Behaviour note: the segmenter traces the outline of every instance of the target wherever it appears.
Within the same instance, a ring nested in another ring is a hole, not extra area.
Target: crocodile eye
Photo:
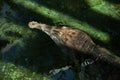
[[[31,23],[31,25],[35,25],[35,23]]]
[[[31,25],[33,25],[37,24],[37,22],[31,22]]]

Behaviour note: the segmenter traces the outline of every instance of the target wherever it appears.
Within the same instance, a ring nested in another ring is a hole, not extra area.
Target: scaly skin
[[[53,40],[54,42],[55,40],[56,44],[60,44],[68,47],[72,49],[74,49],[81,52],[88,53],[92,52],[95,46],[95,44],[90,37],[90,36],[83,31],[78,29],[72,28],[66,26],[58,27],[46,25],[47,24],[38,23],[34,21],[30,22],[28,23],[30,24],[28,24],[30,28],[34,28],[39,29],[48,34]]]
[[[69,50],[70,52],[77,51],[78,51],[80,56],[82,52],[83,54],[91,56],[93,59],[97,59],[97,61],[99,57],[99,60],[104,62],[111,63],[113,65],[115,65],[119,67],[120,65],[120,58],[116,56],[111,54],[107,49],[100,47],[96,46],[96,44],[95,44],[87,33],[81,30],[73,28],[67,26],[55,27],[57,26],[52,26],[40,23],[34,21],[30,22],[29,22],[28,26],[31,28],[35,28],[41,30],[50,36],[56,44],[61,45],[62,45],[63,49],[64,47],[68,47],[65,49],[69,48],[68,52]],[[74,54],[70,54],[71,56]]]

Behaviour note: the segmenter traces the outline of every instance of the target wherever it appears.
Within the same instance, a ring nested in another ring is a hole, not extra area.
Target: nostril
[[[29,21],[28,25],[31,29],[35,24],[36,23],[30,22]]]
[[[31,23],[31,25],[35,25],[35,23]]]
[[[31,22],[29,22],[28,25],[30,27],[32,27],[38,24],[37,22],[33,21]]]

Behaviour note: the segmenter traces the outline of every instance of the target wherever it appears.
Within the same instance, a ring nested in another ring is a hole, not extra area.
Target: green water
[[[27,25],[29,21],[33,21],[32,20],[44,23],[51,25],[66,25],[81,29],[87,32],[92,38],[94,42],[98,45],[105,47],[116,55],[120,57],[120,48],[119,50],[120,44],[119,42],[120,38],[120,3],[119,1],[109,0],[75,0],[77,1],[71,0],[67,1],[67,0],[62,1],[60,0],[8,0],[10,1],[5,0],[1,0],[0,3],[0,51],[1,49],[0,56],[0,80],[54,80],[52,79],[59,80],[69,80],[73,78],[76,80],[78,80],[76,76],[74,75],[77,75],[74,69],[69,69],[52,76],[52,78],[49,74],[50,69],[51,70],[55,70],[56,68],[56,71],[63,68],[63,67],[68,66],[68,63],[71,63],[56,45],[50,38],[49,36],[38,30],[33,29],[33,30],[29,29]],[[105,64],[99,65],[101,64],[93,64],[86,68],[81,69],[80,75],[79,75],[81,80],[101,80],[106,79],[107,76],[110,79],[108,75],[111,69],[107,66],[102,66]],[[118,73],[115,73],[115,76],[118,76]]]

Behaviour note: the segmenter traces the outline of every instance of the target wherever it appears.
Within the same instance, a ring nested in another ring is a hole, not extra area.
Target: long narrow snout
[[[28,26],[31,28],[38,28],[39,27],[39,23],[34,21],[32,21],[28,23]]]
[[[28,23],[28,26],[31,28],[35,28],[41,30],[47,34],[50,35],[51,33],[52,26],[47,25],[45,24],[39,23],[35,21],[32,21]]]

